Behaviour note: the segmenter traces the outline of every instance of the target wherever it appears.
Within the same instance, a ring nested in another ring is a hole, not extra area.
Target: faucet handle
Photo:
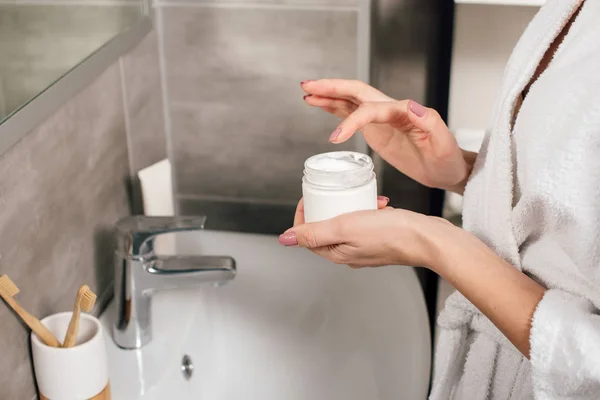
[[[195,231],[204,229],[206,220],[206,216],[181,216],[165,217],[143,216],[128,216],[118,221],[116,227],[118,234],[118,244],[117,251],[123,255],[137,257],[148,255],[153,253],[153,243],[155,238],[159,235],[169,233],[187,231]]]

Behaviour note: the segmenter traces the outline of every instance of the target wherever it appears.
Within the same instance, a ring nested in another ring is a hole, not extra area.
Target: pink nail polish
[[[297,237],[295,232],[288,232],[279,236],[279,242],[281,245],[288,246],[294,246],[298,245]]]
[[[426,108],[420,104],[414,101],[410,101],[410,111],[417,116],[421,118],[425,116],[426,112]]]
[[[386,201],[384,202],[389,203],[390,199],[388,197],[384,196],[379,196],[376,198],[380,201]]]
[[[330,135],[329,142],[334,142],[340,135],[342,131],[341,128],[338,128]]]

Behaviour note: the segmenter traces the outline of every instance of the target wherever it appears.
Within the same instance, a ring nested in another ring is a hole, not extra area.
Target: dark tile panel
[[[295,206],[293,205],[259,204],[250,203],[221,201],[186,198],[178,199],[181,215],[203,215],[208,217],[206,225],[206,229],[229,231],[252,233],[258,233],[279,235],[292,226]]]

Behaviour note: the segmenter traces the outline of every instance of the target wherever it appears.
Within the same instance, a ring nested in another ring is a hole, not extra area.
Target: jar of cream
[[[362,153],[346,151],[333,152],[320,154],[311,157],[306,160],[302,187],[306,222],[314,222],[329,219],[342,214],[362,210],[377,210],[377,186],[372,159],[368,156]]]

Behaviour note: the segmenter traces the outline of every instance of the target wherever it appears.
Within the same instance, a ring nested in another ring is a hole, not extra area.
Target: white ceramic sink
[[[229,255],[237,261],[238,274],[235,280],[222,287],[208,285],[196,291],[173,291],[156,294],[152,300],[153,341],[141,350],[120,350],[109,338],[108,345],[113,400],[339,400],[359,400],[426,399],[430,369],[430,339],[425,302],[415,273],[411,268],[401,267],[355,270],[330,263],[305,250],[281,247],[274,236],[205,231],[176,236],[178,253],[186,254]],[[180,367],[183,355],[189,355],[194,366],[193,376],[188,380],[184,378]],[[114,320],[114,309],[111,305],[101,318],[110,338],[110,326]]]

